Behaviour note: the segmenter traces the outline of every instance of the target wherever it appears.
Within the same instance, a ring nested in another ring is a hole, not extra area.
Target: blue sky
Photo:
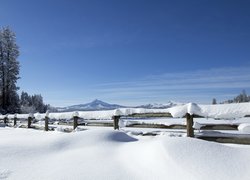
[[[21,54],[19,58],[21,65],[20,74],[21,78],[18,82],[21,91],[26,91],[31,94],[42,94],[46,103],[56,106],[63,106],[87,102],[97,98],[105,101],[127,105],[136,105],[153,102],[165,103],[171,100],[185,102],[211,103],[213,97],[220,101],[233,97],[245,89],[250,94],[250,2],[246,0],[195,0],[191,1],[181,0],[171,1],[149,0],[64,0],[0,0],[0,26],[10,26],[17,35],[17,42],[20,47]]]

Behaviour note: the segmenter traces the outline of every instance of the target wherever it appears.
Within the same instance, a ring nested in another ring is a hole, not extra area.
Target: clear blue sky
[[[243,88],[250,94],[250,0],[195,0],[191,1],[181,0],[172,1],[148,0],[40,0],[0,0],[0,26],[10,26],[16,34],[21,54],[19,58],[21,65],[19,85],[21,90],[31,93],[42,94],[46,103],[56,106],[61,106],[84,103],[97,98],[108,102],[129,105],[136,105],[153,102],[165,103],[171,100],[185,102],[211,103],[213,97],[220,101],[236,96]]]

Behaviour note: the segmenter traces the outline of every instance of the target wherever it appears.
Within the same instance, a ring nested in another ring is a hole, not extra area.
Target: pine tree
[[[45,113],[49,107],[49,105],[45,105],[43,101],[43,97],[41,95],[37,95],[37,94],[31,96],[26,92],[22,92],[21,94],[21,98],[20,102],[21,106],[21,112],[24,113],[33,113],[37,112],[41,113]]]
[[[16,85],[17,81],[19,78],[19,70],[20,66],[18,61],[17,60],[17,59],[19,55],[19,49],[16,43],[16,38],[15,33],[11,31],[10,27],[5,27],[0,30],[0,92],[1,102],[0,100],[1,113],[12,113],[19,112],[19,97],[17,93],[18,88]]]
[[[247,95],[245,90],[242,90],[242,94],[241,92],[237,97],[234,98],[234,102],[238,103],[245,102],[249,102],[249,97]]]
[[[215,104],[217,104],[217,102],[215,98],[213,98],[212,102],[213,106]]]

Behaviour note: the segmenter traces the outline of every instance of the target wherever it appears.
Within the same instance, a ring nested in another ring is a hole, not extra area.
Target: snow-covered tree
[[[18,88],[16,84],[18,79],[19,79],[19,70],[20,66],[18,61],[17,59],[19,55],[19,51],[18,47],[16,43],[16,38],[15,33],[11,31],[10,27],[5,27],[0,30],[0,101],[1,113],[14,113],[19,111],[19,97],[17,93]]]
[[[43,99],[44,98],[40,95],[38,95],[36,94],[31,96],[26,92],[22,92],[21,95],[20,103],[21,105],[21,112],[24,113],[36,113],[34,112],[44,113],[46,112],[49,106],[49,105],[44,104]]]
[[[223,103],[239,103],[246,102],[250,102],[250,96],[248,96],[245,90],[242,90],[242,92],[232,100],[233,99],[222,102]]]
[[[32,100],[30,96],[29,96],[27,92],[22,92],[21,95],[20,102],[22,106],[31,106],[32,104]]]
[[[245,90],[243,90],[242,93],[241,93],[236,97],[234,98],[234,102],[238,103],[245,102],[249,102],[250,99],[249,98],[247,95]]]
[[[40,112],[41,113],[45,112],[46,111],[44,102],[43,101],[43,97],[40,95],[33,95],[32,97],[32,101],[34,108],[35,106],[36,111]]]

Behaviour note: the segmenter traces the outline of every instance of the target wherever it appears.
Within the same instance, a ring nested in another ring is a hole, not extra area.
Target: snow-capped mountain
[[[160,104],[156,103],[143,105],[134,107],[130,106],[124,106],[116,104],[110,104],[97,99],[89,103],[76,105],[69,106],[67,107],[57,108],[56,107],[57,111],[62,112],[79,111],[87,111],[104,110],[111,110],[119,108],[137,108],[154,109],[160,109],[169,108],[175,106],[183,104],[171,101],[165,104]]]
[[[110,104],[97,99],[89,103],[76,105],[68,106],[69,107],[58,108],[58,111],[62,112],[75,111],[84,111],[101,110],[111,110],[119,108],[122,108],[126,106],[123,106],[115,104]]]

